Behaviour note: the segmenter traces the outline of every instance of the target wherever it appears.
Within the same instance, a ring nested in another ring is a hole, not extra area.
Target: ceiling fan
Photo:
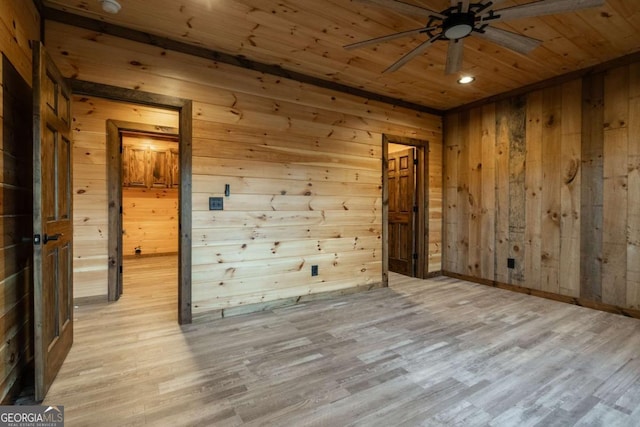
[[[526,4],[499,9],[493,9],[506,0],[492,0],[476,2],[469,0],[451,0],[451,7],[440,12],[436,12],[424,7],[397,0],[357,0],[361,2],[383,7],[428,20],[426,25],[416,29],[395,33],[346,45],[345,49],[355,49],[404,37],[425,34],[427,39],[383,71],[383,73],[396,71],[412,59],[419,55],[438,40],[449,41],[445,71],[446,75],[456,73],[462,68],[464,38],[473,35],[487,40],[519,53],[527,54],[540,45],[541,41],[530,37],[490,26],[490,24],[519,18],[542,16],[600,6],[604,4],[606,0],[541,0]]]

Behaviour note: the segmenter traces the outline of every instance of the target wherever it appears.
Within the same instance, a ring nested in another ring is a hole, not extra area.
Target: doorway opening
[[[428,176],[428,141],[383,135],[383,279],[388,285],[388,272],[393,272],[412,277],[425,278],[428,273],[428,268],[426,247],[428,240],[429,227],[427,213],[429,209]]]
[[[389,271],[412,277],[416,276],[417,258],[416,238],[415,234],[417,206],[416,187],[416,175],[415,171],[417,164],[416,151],[415,147],[392,143],[388,144],[388,170],[389,208],[388,220],[389,230]]]
[[[179,219],[181,212],[179,193],[180,185],[180,143],[179,130],[175,128],[155,126],[147,124],[107,120],[107,131],[109,199],[109,266],[108,297],[110,301],[117,301],[124,292],[124,262],[151,256],[177,256],[179,249]]]
[[[161,264],[177,266],[179,231],[179,138],[177,129],[162,128],[163,133],[136,132],[129,130],[120,131],[120,154],[122,165],[121,183],[122,191],[120,222],[121,231],[118,246],[122,251],[123,263],[128,262],[126,268],[134,268],[148,272],[154,262],[148,263],[147,257],[162,257]],[[122,294],[127,286],[125,276],[119,272],[120,279],[117,284],[116,299]]]
[[[177,280],[178,299],[177,304],[177,317],[180,324],[192,323],[191,285],[192,215],[192,130],[193,102],[190,100],[97,83],[73,79],[69,81],[74,95],[100,98],[108,100],[163,109],[178,112],[179,185],[178,189],[179,207],[179,230]],[[107,149],[108,235],[115,238],[108,238],[108,258],[107,265],[108,299],[114,302],[119,295],[122,278],[120,271],[122,263],[122,248],[118,245],[123,231],[118,225],[120,216],[122,189],[121,185],[122,169],[120,146],[120,131],[131,131],[135,133],[166,134],[167,128],[160,126],[141,125],[132,123],[107,120]],[[168,132],[175,136],[175,128]]]

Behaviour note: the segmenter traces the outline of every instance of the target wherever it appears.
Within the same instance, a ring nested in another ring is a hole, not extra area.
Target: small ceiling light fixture
[[[469,84],[475,81],[475,77],[469,76],[464,76],[460,78],[459,78],[457,82],[460,84]]]
[[[100,0],[101,4],[102,4],[102,8],[105,12],[113,14],[117,14],[120,11],[121,7],[117,0]]]

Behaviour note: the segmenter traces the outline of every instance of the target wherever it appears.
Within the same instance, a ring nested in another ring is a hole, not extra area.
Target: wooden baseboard
[[[454,278],[484,285],[511,291],[530,295],[547,299],[602,311],[640,319],[640,310],[625,308],[613,305],[580,298],[562,295],[545,291],[527,288],[522,286],[507,284],[492,280],[474,277],[446,271],[443,271],[443,275]]]
[[[178,252],[171,252],[169,253],[153,253],[143,254],[135,255],[137,254],[129,255],[123,255],[123,259],[130,260],[130,259],[149,258],[153,257],[172,256],[178,256]]]
[[[94,296],[80,297],[74,298],[74,305],[77,306],[83,306],[88,305],[99,304],[108,302],[108,300],[107,295],[96,295],[98,296]]]
[[[381,282],[376,284],[358,286],[334,291],[330,291],[287,298],[261,303],[257,303],[228,308],[207,311],[193,315],[193,322],[198,323],[227,317],[231,317],[276,309],[312,301],[329,299],[385,287]]]

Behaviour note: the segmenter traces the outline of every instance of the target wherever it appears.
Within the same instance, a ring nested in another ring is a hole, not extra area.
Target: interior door
[[[33,42],[34,142],[34,180],[33,184],[34,254],[35,386],[35,398],[40,401],[44,398],[72,345],[73,335],[72,236],[71,157],[72,153],[70,124],[71,120],[71,93],[63,78],[39,42]]]
[[[389,270],[398,273],[414,277],[414,246],[415,238],[414,234],[415,180],[414,170],[415,148],[410,148],[389,154],[388,169],[389,209],[388,219],[389,239]]]

